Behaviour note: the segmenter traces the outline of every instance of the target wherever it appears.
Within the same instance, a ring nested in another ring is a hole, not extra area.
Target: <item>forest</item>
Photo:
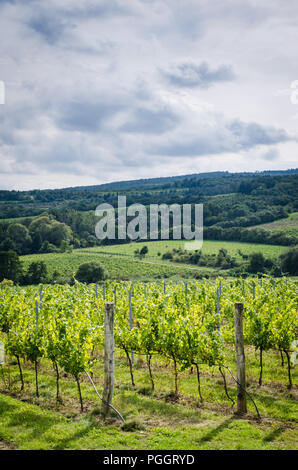
[[[86,248],[105,243],[120,242],[106,239],[101,243],[95,236],[94,229],[97,219],[94,212],[98,205],[105,202],[117,207],[118,195],[126,195],[127,205],[138,203],[148,206],[152,204],[204,204],[204,239],[209,240],[222,240],[290,246],[296,245],[298,238],[297,228],[290,230],[263,230],[259,225],[281,220],[298,211],[298,174],[294,170],[278,174],[257,173],[251,174],[210,173],[178,177],[107,184],[94,187],[25,191],[0,191],[0,250],[14,250],[20,255],[35,253],[44,253],[67,250],[70,246],[74,248]]]

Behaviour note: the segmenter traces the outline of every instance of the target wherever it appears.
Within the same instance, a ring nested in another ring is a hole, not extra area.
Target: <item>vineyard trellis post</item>
[[[35,300],[35,308],[36,324],[36,328],[37,328],[39,316],[39,310],[38,301],[36,297]]]
[[[221,314],[220,313],[220,304],[219,306],[220,298],[220,290],[218,287],[216,293],[217,294],[217,298],[216,302],[217,306],[217,315]],[[220,333],[220,322],[217,327],[218,332]]]
[[[39,297],[40,301],[40,305],[39,307],[41,311],[42,308],[42,299],[43,287],[44,286],[40,285]]]
[[[114,352],[115,348],[114,339],[114,302],[105,302],[105,309],[104,330],[105,334],[104,345],[104,384],[103,395],[102,412],[105,417],[108,413],[110,408],[107,403],[111,404],[112,400],[114,385]]]
[[[237,413],[242,414],[247,414],[246,392],[245,361],[244,345],[243,336],[243,303],[237,302],[235,305],[235,315],[234,319],[235,331],[235,343],[236,357],[237,379]]]
[[[129,309],[130,325],[130,331],[133,327],[133,323],[132,310],[132,293],[133,292],[129,291]],[[131,352],[131,359],[132,365],[134,362],[134,354],[135,353]]]

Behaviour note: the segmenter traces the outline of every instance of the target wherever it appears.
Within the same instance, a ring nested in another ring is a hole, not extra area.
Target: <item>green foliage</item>
[[[297,244],[297,225],[291,216],[298,209],[297,194],[297,177],[296,171],[279,173],[250,174],[232,174],[222,172],[170,178],[117,183],[95,187],[20,192],[10,191],[0,191],[0,201],[6,201],[0,208],[0,218],[5,219],[0,225],[0,244],[6,240],[5,246],[17,250],[20,254],[37,253],[45,241],[56,247],[60,247],[62,241],[73,242],[75,247],[86,248],[99,245],[100,241],[94,237],[94,227],[97,220],[94,213],[95,207],[102,202],[108,202],[116,208],[118,195],[124,193],[127,197],[127,204],[140,203],[146,206],[150,204],[189,204],[204,203],[204,239],[235,241],[290,246]],[[272,230],[264,225],[277,222],[276,229]],[[20,237],[20,230],[29,232],[25,238]],[[10,225],[21,225],[21,227],[9,229]],[[113,241],[106,240],[103,244],[113,244]],[[116,219],[116,233],[118,228]]]
[[[141,249],[140,252],[140,256],[143,257],[148,253],[148,248],[145,244]]]
[[[16,224],[10,224],[7,230],[7,237],[14,242],[15,245],[18,253],[20,254],[28,252],[32,241],[27,228],[23,225],[19,223],[14,223]]]
[[[244,301],[244,342],[260,350],[281,349],[288,354],[298,331],[297,298],[297,283],[286,279],[265,279],[226,281],[220,278],[214,283],[205,280],[188,284],[168,282],[166,286],[155,283],[141,284],[106,282],[104,290],[78,283],[73,286],[45,286],[41,292],[34,287],[22,288],[6,285],[0,291],[0,330],[6,334],[5,347],[10,354],[36,363],[43,358],[48,358],[55,366],[74,376],[79,388],[79,377],[85,370],[92,372],[95,363],[93,353],[95,348],[101,349],[104,341],[104,301],[113,301],[116,287],[117,299],[115,310],[115,345],[125,351],[130,366],[131,378],[134,385],[133,368],[130,358],[131,351],[146,357],[149,376],[154,390],[154,374],[151,367],[151,358],[158,356],[173,363],[174,396],[178,397],[179,373],[194,365],[198,367],[201,363],[209,367],[227,365],[228,355],[228,343],[234,341],[234,305],[236,301]],[[129,313],[129,292],[131,292],[131,302],[132,324]],[[219,288],[221,293],[217,307],[217,294]],[[291,368],[289,364],[289,382],[291,379]]]
[[[22,282],[24,284],[35,284],[46,283],[48,278],[47,275],[47,269],[46,265],[44,261],[37,261],[30,264],[26,273],[23,277]]]
[[[288,251],[288,252],[281,256],[281,265],[283,272],[289,275],[297,276],[298,274],[298,246],[296,246],[296,247]]]
[[[18,281],[22,273],[22,264],[16,252],[11,250],[7,251],[0,251],[0,282],[4,279],[8,279],[14,281]]]
[[[103,280],[105,276],[104,269],[100,263],[93,261],[85,263],[84,263],[80,265],[75,275],[75,278],[80,282],[90,283],[94,283]]]
[[[254,273],[263,273],[265,268],[265,259],[262,253],[258,252],[260,253],[254,253],[250,256],[250,260],[248,268],[249,272]]]

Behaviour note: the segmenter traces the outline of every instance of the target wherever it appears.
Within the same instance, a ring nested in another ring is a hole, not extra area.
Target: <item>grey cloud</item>
[[[268,161],[274,161],[278,159],[280,155],[279,151],[278,150],[273,148],[273,149],[268,150],[268,151],[261,155],[261,158]]]
[[[67,12],[73,17],[85,18],[94,17],[100,17],[104,18],[111,17],[124,16],[128,15],[132,12],[131,8],[127,5],[124,6],[120,1],[110,0],[101,0],[100,4],[97,2],[85,3],[80,6],[77,2],[74,5],[72,10]]]
[[[54,9],[53,5],[47,5],[46,9],[41,4],[37,3],[33,14],[26,24],[37,33],[47,42],[51,44],[59,42],[65,33],[75,29],[77,23],[79,23],[87,19],[91,19],[95,18],[103,20],[109,18],[129,15],[130,9],[115,0],[101,0],[100,4],[92,1],[87,1],[81,5],[76,2],[67,5],[58,3]],[[69,38],[69,42],[68,47],[72,48],[71,40],[76,38]]]
[[[58,41],[61,37],[67,27],[69,27],[69,23],[64,20],[64,19],[57,16],[41,14],[35,16],[29,21],[28,26],[32,28],[35,32],[39,34],[48,42],[52,44]]]
[[[242,154],[253,148],[255,159],[246,159],[247,170],[260,169],[270,161],[274,167],[294,166],[298,143],[288,133],[297,131],[291,116],[294,112],[287,96],[283,103],[272,97],[271,90],[285,88],[295,77],[298,5],[296,1],[264,0],[246,2],[214,0],[129,0],[88,0],[80,3],[74,0],[52,0],[46,3],[39,0],[0,0],[0,80],[7,82],[7,102],[0,110],[0,166],[18,187],[30,187],[26,174],[44,175],[44,180],[36,179],[36,185],[47,186],[47,175],[52,174],[52,185],[71,185],[72,174],[77,185],[89,174],[100,183],[105,178],[117,179],[150,176],[165,172],[185,173],[196,166],[210,171],[209,158],[212,154],[212,168],[241,170],[243,164]],[[18,79],[21,85],[12,89],[8,82]],[[22,180],[17,176],[20,167],[24,174]],[[8,179],[4,176],[0,184],[6,185]],[[182,157],[177,165],[176,155]]]
[[[88,132],[96,132],[105,124],[106,120],[114,114],[121,110],[122,107],[120,103],[110,101],[102,101],[94,99],[94,102],[83,100],[68,102],[61,104],[59,108],[59,111],[56,115],[55,121],[58,126],[66,130]]]
[[[218,82],[230,81],[235,79],[235,75],[231,66],[229,65],[221,65],[215,69],[213,71],[207,62],[202,62],[201,64],[197,64],[190,62],[186,62],[180,64],[171,70],[166,71],[166,70],[161,71],[162,74],[170,84],[180,87],[184,87],[193,88],[193,87],[208,88]]]
[[[169,109],[166,108],[158,110],[151,110],[143,108],[138,108],[133,111],[133,117],[120,127],[120,130],[125,132],[132,133],[144,133],[161,134],[174,128],[178,124],[179,120],[179,116]]]
[[[151,151],[155,154],[173,156],[202,156],[210,154],[233,153],[237,153],[240,151],[248,150],[259,145],[272,145],[289,141],[296,140],[283,129],[278,129],[269,126],[265,127],[255,123],[245,123],[235,119],[232,123],[227,122],[223,126],[219,124],[216,128],[211,128],[207,131],[198,130],[198,135],[188,136],[180,136],[179,140],[175,140],[169,143],[153,146]]]
[[[248,149],[257,145],[271,145],[292,140],[294,140],[287,133],[284,129],[278,129],[272,126],[268,126],[264,127],[257,123],[244,123],[239,120],[234,120],[233,122],[227,125],[227,129],[231,131],[233,137],[234,137],[236,146],[240,149]]]

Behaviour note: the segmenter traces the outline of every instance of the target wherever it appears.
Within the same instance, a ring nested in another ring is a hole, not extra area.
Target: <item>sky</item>
[[[110,0],[46,0],[0,0],[0,189],[28,190],[99,184],[114,181],[215,171],[254,171],[297,168],[298,154],[298,0]]]

